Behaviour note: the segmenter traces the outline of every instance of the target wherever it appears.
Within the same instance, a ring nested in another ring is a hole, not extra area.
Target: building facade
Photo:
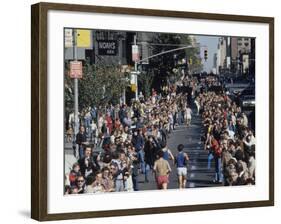
[[[254,74],[255,51],[254,47],[255,39],[247,37],[219,37],[218,48],[216,58],[216,69],[217,73],[223,74],[227,74],[244,75],[242,74],[250,75]]]

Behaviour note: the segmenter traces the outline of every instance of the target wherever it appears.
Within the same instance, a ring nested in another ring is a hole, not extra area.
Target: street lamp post
[[[73,141],[74,147],[72,148],[76,148],[76,152],[78,151],[77,149],[77,145],[75,144],[76,138],[76,134],[78,133],[79,129],[78,109],[78,79],[76,76],[74,79],[74,143]],[[76,61],[77,61],[78,57],[77,52],[77,30],[75,29],[73,29],[73,60]]]
[[[138,69],[138,64],[137,60],[135,60],[134,69],[136,73],[135,76],[135,83],[136,87],[135,92],[135,97],[137,101],[138,99],[138,75],[137,77]],[[134,36],[134,44],[136,47],[137,43],[137,38],[135,34]]]

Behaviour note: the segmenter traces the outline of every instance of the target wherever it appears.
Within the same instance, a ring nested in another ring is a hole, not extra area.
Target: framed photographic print
[[[39,221],[176,212],[266,206],[274,206],[274,18],[173,11],[48,3],[32,4],[32,131],[32,208],[31,217]]]

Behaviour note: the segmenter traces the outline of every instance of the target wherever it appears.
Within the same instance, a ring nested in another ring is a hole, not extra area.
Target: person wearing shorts
[[[155,161],[153,169],[155,173],[157,185],[158,189],[167,189],[167,188],[169,181],[169,174],[171,171],[170,165],[169,165],[168,161],[163,158],[164,154],[162,150],[161,149],[158,153],[159,159]]]
[[[180,189],[185,188],[186,184],[187,176],[187,170],[186,163],[189,159],[187,153],[183,152],[184,146],[183,144],[179,144],[177,150],[178,148],[178,153],[175,160],[177,168],[178,181],[179,187]]]

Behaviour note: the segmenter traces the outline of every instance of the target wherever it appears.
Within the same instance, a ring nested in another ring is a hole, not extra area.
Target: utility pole
[[[79,127],[78,110],[78,79],[76,76],[74,79],[74,139],[76,142],[76,136],[79,131]],[[77,52],[77,30],[75,29],[73,29],[73,60],[76,61],[77,61],[78,57]],[[78,152],[77,147],[78,146],[74,143],[76,147],[76,152]]]
[[[138,63],[135,59],[135,65],[134,63],[135,68],[136,69],[134,69],[136,73],[135,76],[136,87],[135,96],[136,100],[138,100],[138,74],[137,76],[138,72]],[[134,45],[137,45],[137,36],[135,33],[134,38]]]
[[[231,64],[231,39],[230,37],[226,37],[226,60],[227,64],[226,64],[227,66],[228,74],[230,74]]]

